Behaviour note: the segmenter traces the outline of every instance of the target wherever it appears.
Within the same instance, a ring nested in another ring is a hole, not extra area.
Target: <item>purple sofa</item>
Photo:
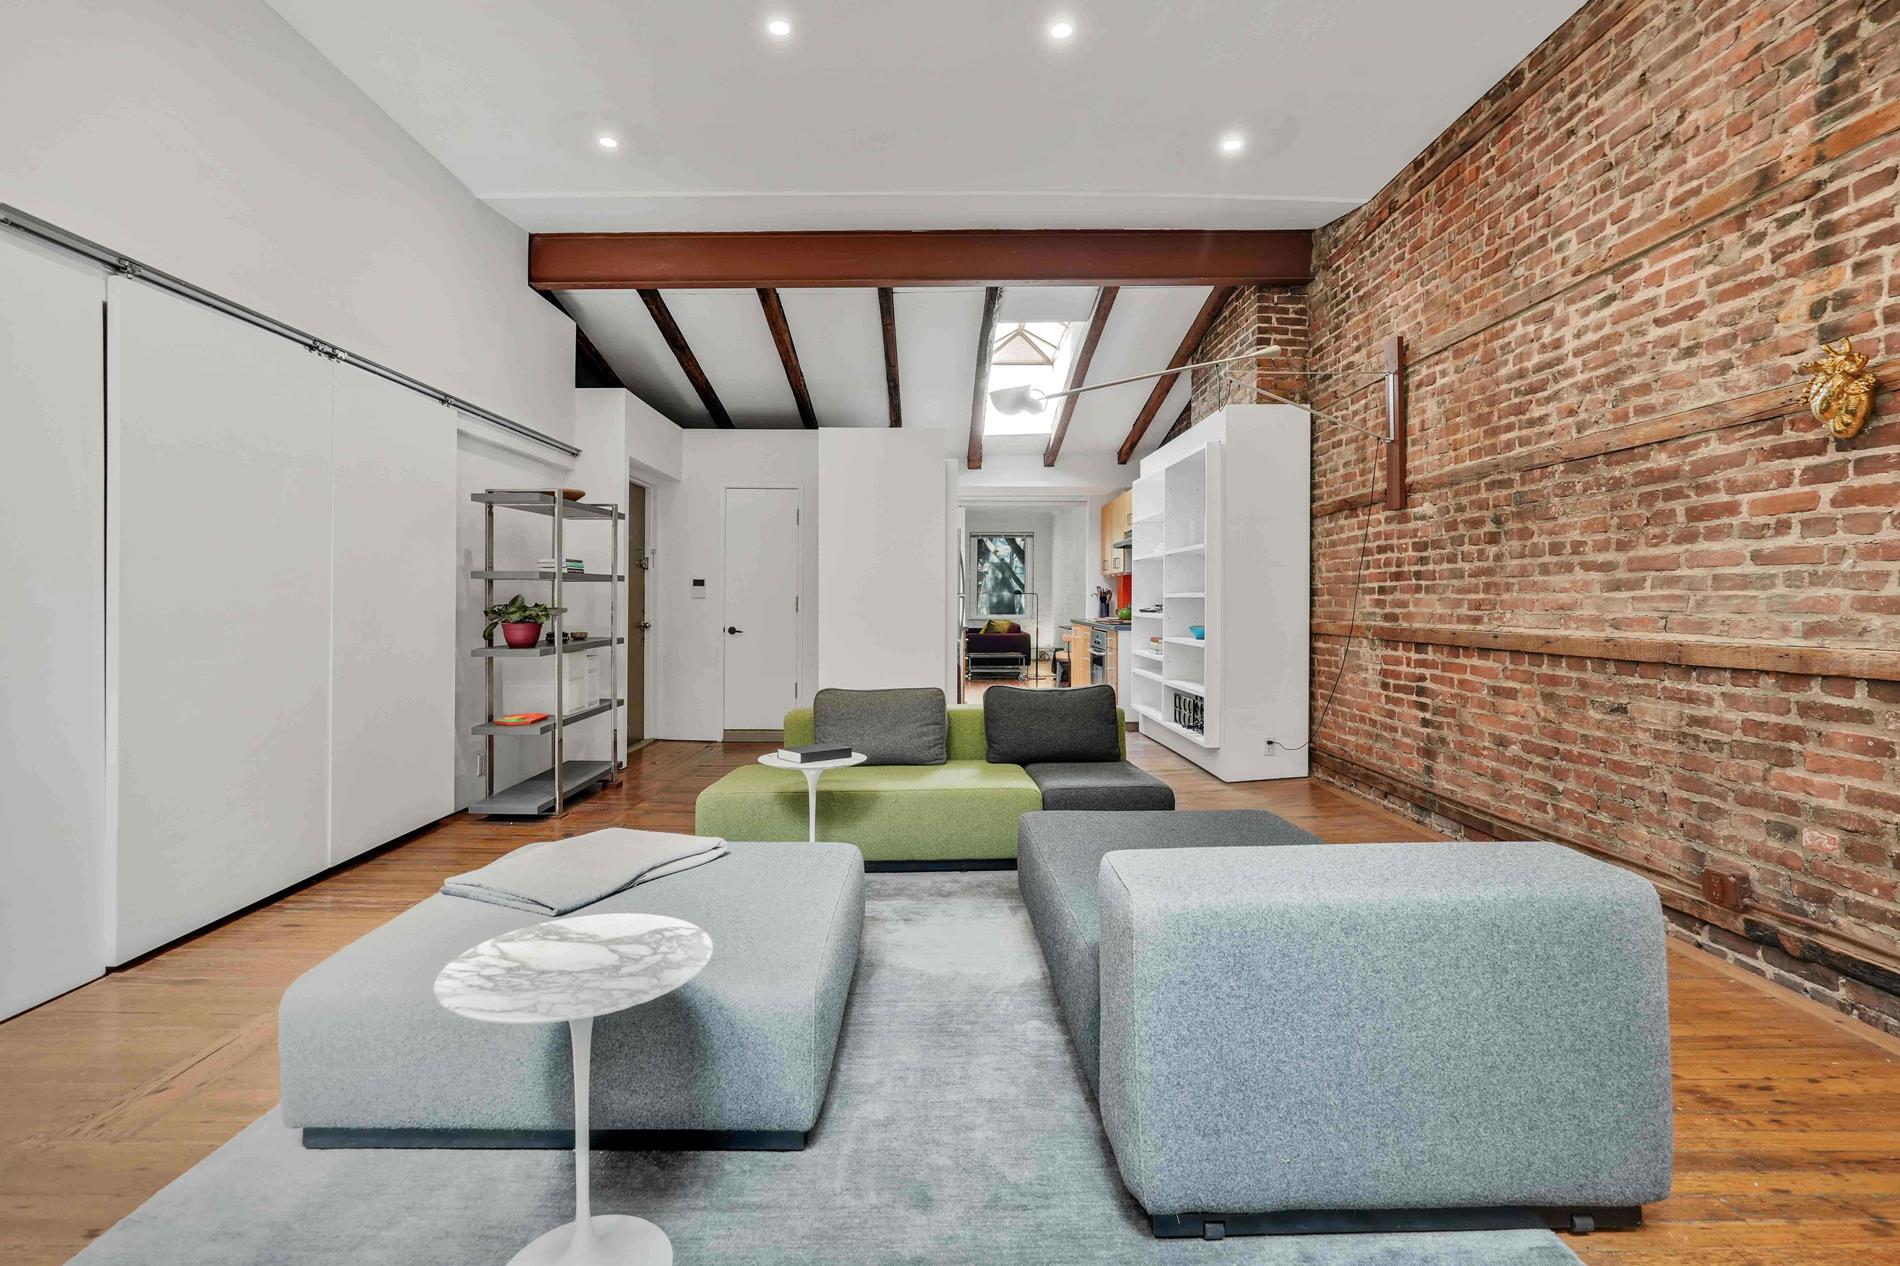
[[[984,633],[980,631],[981,627],[965,629],[965,654],[1010,653],[1020,654],[1025,669],[1031,664],[1034,650],[1033,638],[1018,622],[1009,621],[1009,633]]]

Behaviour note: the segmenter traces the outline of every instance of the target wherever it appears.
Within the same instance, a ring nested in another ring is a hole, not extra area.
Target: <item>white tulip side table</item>
[[[556,920],[511,931],[468,950],[445,966],[434,983],[435,998],[448,1010],[470,1019],[507,1024],[567,1022],[570,1034],[574,1093],[576,1219],[539,1236],[512,1259],[509,1266],[670,1266],[674,1257],[669,1239],[659,1227],[635,1216],[591,1214],[589,1185],[591,1040],[593,1019],[660,998],[692,980],[709,961],[714,947],[708,933],[692,923],[659,915],[628,913],[590,915]]]
[[[849,757],[826,761],[810,762],[798,762],[784,759],[776,753],[768,753],[757,758],[760,764],[775,768],[800,771],[805,775],[808,788],[808,832],[809,842],[817,842],[816,813],[818,786],[820,775],[827,770],[849,767],[865,763],[869,760],[865,754],[854,751]]]

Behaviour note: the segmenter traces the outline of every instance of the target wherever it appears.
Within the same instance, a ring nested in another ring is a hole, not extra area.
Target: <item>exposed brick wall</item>
[[[1714,641],[1745,657],[1757,648],[1900,650],[1900,182],[1900,0],[1599,0],[1585,7],[1368,204],[1318,234],[1316,279],[1306,296],[1315,369],[1375,368],[1384,336],[1407,338],[1411,427],[1409,509],[1372,512],[1355,641],[1315,750],[1323,775],[1355,782],[1440,827],[1475,835],[1528,830],[1615,857],[1654,879],[1695,940],[1899,1033],[1900,685],[1872,670],[1839,675],[1669,663],[1626,639]],[[1339,665],[1377,462],[1363,435],[1316,429],[1314,708],[1319,711]],[[1834,442],[1800,409],[1791,368],[1824,340],[1852,334],[1887,382],[1882,411],[1855,442]],[[1314,386],[1314,406],[1372,426],[1382,422],[1379,393],[1327,379]],[[1738,914],[1699,901],[1699,877],[1710,864],[1749,873],[1754,904]],[[1441,631],[1547,635],[1557,652],[1461,644]]]
[[[1303,288],[1242,286],[1229,299],[1195,353],[1195,360],[1214,359],[1240,354],[1256,346],[1273,345],[1283,349],[1283,357],[1251,367],[1246,363],[1193,373],[1188,417],[1168,433],[1170,438],[1229,403],[1257,401],[1256,385],[1293,399],[1306,399],[1307,379],[1284,371],[1306,368],[1309,340],[1307,304]]]

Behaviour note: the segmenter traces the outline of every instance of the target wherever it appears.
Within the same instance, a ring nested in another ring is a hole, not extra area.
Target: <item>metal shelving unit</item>
[[[549,584],[552,638],[527,649],[485,644],[469,652],[484,661],[485,721],[471,730],[485,741],[485,798],[470,807],[468,812],[486,815],[535,816],[564,814],[569,798],[609,782],[625,762],[621,759],[618,646],[626,640],[617,635],[620,586],[627,579],[620,571],[620,526],[624,516],[618,503],[567,501],[557,489],[491,489],[471,495],[485,509],[483,566],[469,575],[483,584],[483,608],[495,605],[497,581]],[[565,696],[566,674],[557,661],[554,676],[554,706],[547,720],[529,726],[496,725],[497,660],[509,658],[543,658],[604,648],[608,650],[606,697],[569,712]],[[495,557],[495,514],[498,509],[516,510],[549,517],[554,569],[498,570]],[[565,639],[564,585],[578,583],[609,584],[608,635],[569,642]],[[546,737],[550,745],[550,768],[497,792],[495,788],[495,741],[498,736]],[[564,571],[565,528],[578,522],[601,522],[610,526],[610,567],[605,573]],[[566,759],[566,726],[603,714],[610,716],[611,732],[610,761]]]

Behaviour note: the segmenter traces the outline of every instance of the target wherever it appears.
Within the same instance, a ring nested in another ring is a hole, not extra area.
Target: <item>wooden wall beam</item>
[[[996,315],[1003,289],[1001,286],[988,286],[986,290],[980,328],[972,407],[965,465],[972,470],[981,468],[983,429],[987,408],[986,400],[992,353]]]
[[[1106,285],[1099,290],[1087,330],[1071,366],[1065,390],[1074,390],[1084,385],[1088,369],[1120,288]],[[1062,401],[1058,418],[1045,449],[1043,464],[1047,467],[1055,466],[1079,397],[1069,396]]]
[[[1171,370],[1177,370],[1191,360],[1208,330],[1237,286],[1217,286],[1210,292],[1167,366]],[[1127,464],[1179,375],[1171,372],[1156,380],[1150,394],[1118,451],[1118,463]]]
[[[639,294],[660,333],[716,426],[725,429],[733,429],[734,424],[712,387],[704,371],[657,290],[641,289]]]
[[[776,348],[802,424],[808,429],[816,429],[818,425],[806,382],[780,298],[774,289],[760,288],[756,291]]]
[[[532,235],[528,279],[538,289],[865,287],[1011,285],[1304,285],[1312,276],[1312,233],[1307,230],[947,230],[916,232],[597,233]]]
[[[1407,503],[1407,410],[1404,347],[1403,338],[1395,335],[1386,339],[1382,350],[1384,371],[1393,377],[1387,380],[1387,393],[1386,407],[1389,436],[1385,449],[1386,470],[1385,475],[1384,509],[1388,511],[1403,511]]]
[[[1369,623],[1359,622],[1357,635],[1383,641],[1693,667],[1702,667],[1877,680],[1900,681],[1900,650],[1806,644],[1784,644],[1755,639],[1729,639],[1675,635],[1557,632],[1546,630]],[[1311,626],[1314,635],[1344,637],[1349,633],[1345,622],[1317,621]]]
[[[888,400],[889,427],[901,427],[902,421],[898,350],[894,301],[894,289],[890,287],[879,287],[878,294],[885,362],[885,370]]]

